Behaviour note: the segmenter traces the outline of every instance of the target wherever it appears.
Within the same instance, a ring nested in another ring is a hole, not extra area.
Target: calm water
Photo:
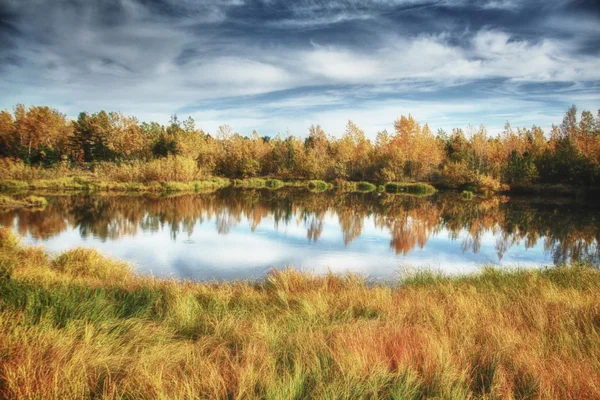
[[[500,197],[465,202],[455,193],[439,194],[426,198],[399,195],[314,193],[298,188],[287,188],[276,191],[223,189],[214,193],[166,197],[105,194],[46,196],[50,205],[43,211],[20,210],[0,213],[0,225],[9,226],[25,237],[25,242],[41,245],[52,251],[60,251],[78,246],[94,247],[107,254],[134,262],[139,272],[162,276],[172,276],[206,280],[262,277],[269,269],[290,265],[319,273],[329,270],[336,272],[352,271],[375,278],[389,279],[408,269],[433,268],[452,273],[470,272],[488,264],[530,267],[585,259],[598,265],[600,258],[600,223],[598,206],[584,203]]]

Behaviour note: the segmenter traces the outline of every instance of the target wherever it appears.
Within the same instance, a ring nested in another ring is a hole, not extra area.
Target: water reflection
[[[380,277],[389,277],[399,264],[428,265],[439,268],[465,270],[482,263],[541,264],[587,261],[598,264],[600,257],[600,232],[596,206],[582,203],[552,203],[503,197],[495,197],[465,202],[456,194],[439,194],[426,198],[399,195],[314,193],[300,189],[289,188],[276,191],[226,189],[207,194],[166,197],[104,194],[47,196],[50,205],[43,211],[20,210],[0,213],[0,225],[11,226],[31,242],[43,244],[54,251],[82,244],[96,246],[116,256],[134,260],[156,275],[174,274],[202,279],[260,276],[267,268],[292,264],[310,268],[331,267],[335,270],[356,270]]]

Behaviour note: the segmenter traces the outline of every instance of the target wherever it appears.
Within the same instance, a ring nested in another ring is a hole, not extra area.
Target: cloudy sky
[[[397,117],[410,113],[436,130],[485,123],[492,133],[500,131],[506,120],[517,126],[539,125],[545,128],[560,120],[571,103],[590,111],[600,109],[600,6],[597,0],[328,0],[0,0],[0,108],[10,109],[17,103],[54,106],[74,118],[79,111],[117,110],[142,119],[166,123],[173,112],[184,118],[190,114],[205,131],[214,132],[218,125],[227,123],[244,135],[256,129],[262,134],[287,133],[304,136],[312,123],[320,123],[329,134],[341,134],[348,119],[352,119],[372,137],[379,129],[390,128]]]

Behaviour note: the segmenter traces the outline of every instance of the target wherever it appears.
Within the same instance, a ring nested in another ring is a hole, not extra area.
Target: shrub
[[[490,192],[506,191],[510,189],[508,185],[502,183],[497,179],[491,176],[487,175],[477,175],[473,184],[476,191],[485,192]]]

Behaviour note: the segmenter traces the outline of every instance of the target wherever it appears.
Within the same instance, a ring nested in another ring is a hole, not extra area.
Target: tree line
[[[372,142],[354,122],[348,121],[343,135],[338,138],[328,134],[318,125],[310,126],[307,138],[292,136],[261,137],[255,130],[249,137],[238,134],[228,125],[221,125],[215,134],[209,134],[198,128],[191,116],[182,122],[175,114],[166,126],[153,122],[142,122],[117,112],[80,113],[76,121],[72,121],[59,111],[50,107],[17,105],[12,112],[0,111],[0,156],[23,160],[26,164],[50,166],[59,163],[139,163],[167,157],[192,158],[204,175],[234,178],[265,176],[308,179],[368,181],[428,181],[453,187],[472,185],[482,188],[499,189],[506,185],[525,186],[536,183],[580,185],[594,185],[600,183],[600,109],[595,117],[590,111],[578,112],[575,106],[569,107],[560,125],[553,125],[547,133],[535,125],[530,128],[514,128],[507,122],[502,132],[495,136],[489,135],[484,125],[433,132],[427,124],[421,124],[411,116],[402,116],[395,121],[393,131],[382,130]]]

